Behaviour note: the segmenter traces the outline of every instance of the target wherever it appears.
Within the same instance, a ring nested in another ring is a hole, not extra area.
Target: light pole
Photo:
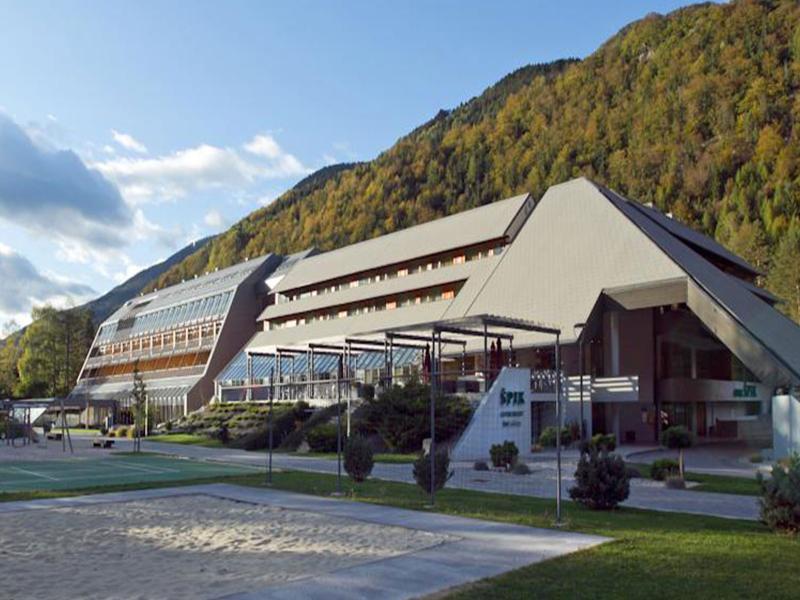
[[[584,370],[583,347],[582,332],[585,327],[586,323],[582,322],[580,323],[576,323],[573,327],[576,335],[578,346],[579,378],[579,394],[580,416],[579,430],[581,443],[584,441],[584,401],[583,397],[584,377]]]

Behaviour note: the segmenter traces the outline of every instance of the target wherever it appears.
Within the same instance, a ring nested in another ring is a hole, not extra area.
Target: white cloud
[[[223,227],[225,223],[225,221],[221,213],[217,209],[212,209],[205,215],[204,220],[205,224],[210,227],[214,229],[219,229]]]
[[[28,314],[33,306],[49,303],[58,308],[63,308],[86,301],[96,294],[90,286],[54,275],[42,273],[25,257],[6,245],[0,243],[0,280],[4,282],[0,289],[0,316],[5,320],[12,319],[26,323],[30,321]]]
[[[283,151],[274,139],[265,135],[258,135],[244,146],[245,154],[234,148],[222,147],[205,144],[176,151],[168,155],[151,158],[119,157],[91,164],[99,171],[117,184],[126,200],[132,205],[151,201],[180,199],[195,191],[218,188],[238,188],[251,186],[261,180],[276,179],[305,175],[312,171],[292,155]]]
[[[95,170],[88,168],[77,154],[68,150],[56,150],[37,143],[29,131],[22,128],[4,114],[0,113],[0,218],[52,239],[67,239],[105,248],[120,246],[126,242],[123,230],[132,223],[132,214],[115,185]]]
[[[114,141],[122,147],[140,154],[146,154],[147,150],[146,146],[137,140],[130,134],[120,132],[113,129],[111,131]]]
[[[273,137],[267,134],[260,134],[255,136],[252,140],[244,145],[244,149],[252,154],[272,159],[280,157],[283,152],[278,144]]]

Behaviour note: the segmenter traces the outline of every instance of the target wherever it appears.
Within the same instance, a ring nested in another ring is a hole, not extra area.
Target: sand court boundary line
[[[248,592],[223,595],[226,600],[248,600],[314,598],[408,599],[437,593],[528,565],[607,542],[610,538],[558,530],[542,529],[435,513],[403,509],[348,500],[313,496],[271,489],[246,487],[223,483],[109,493],[75,497],[0,503],[0,514],[20,511],[41,510],[174,497],[203,495],[250,504],[261,504],[294,511],[313,513],[390,527],[399,527],[446,535],[450,540],[434,546],[329,572],[324,572]]]

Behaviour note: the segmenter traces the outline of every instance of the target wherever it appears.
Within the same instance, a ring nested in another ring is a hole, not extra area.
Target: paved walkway
[[[629,497],[624,506],[669,512],[679,512],[757,521],[759,514],[757,498],[750,496],[666,489],[663,484],[644,479],[632,479]],[[555,498],[557,471],[554,461],[545,456],[529,462],[533,472],[529,475],[515,475],[506,473],[474,471],[471,463],[457,463],[453,465],[454,474],[447,487],[546,498]],[[173,454],[201,460],[219,460],[237,464],[266,465],[266,453],[144,441],[142,450]],[[337,460],[275,453],[272,458],[275,469],[286,469],[333,474],[337,472]],[[386,480],[413,483],[411,464],[395,464],[375,463],[372,477]],[[578,456],[568,456],[562,462],[562,495],[569,499],[568,490],[572,485]],[[124,449],[126,441],[122,441],[119,449]]]
[[[387,526],[398,526],[447,535],[453,539],[433,547],[355,566],[249,592],[226,596],[227,600],[304,599],[406,599],[432,594],[606,542],[609,538],[563,531],[540,529],[388,507],[258,488],[248,488],[223,484],[127,492],[35,501],[0,503],[0,514],[23,510],[44,510],[55,507],[81,506],[192,494],[206,494],[221,498],[310,512]],[[97,565],[82,565],[78,563],[75,568],[95,569]]]

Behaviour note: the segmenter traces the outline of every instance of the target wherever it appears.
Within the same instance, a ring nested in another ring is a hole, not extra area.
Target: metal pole
[[[579,376],[580,377],[579,386],[580,423],[580,427],[579,429],[581,442],[584,442],[584,398],[583,394],[584,382],[584,372],[583,347],[582,338],[579,338],[578,343]]]
[[[351,433],[351,407],[352,385],[352,351],[350,342],[347,342],[345,352],[345,356],[346,374],[345,378],[347,387],[347,397],[346,434],[349,440]]]
[[[246,353],[247,382],[246,399],[248,402],[252,400],[253,368],[253,361],[251,353]]]
[[[341,388],[340,373],[342,366],[342,359],[339,355],[336,373],[336,391],[337,413],[337,477],[336,492],[339,496],[341,493],[341,469],[342,465],[341,456],[342,447],[341,438]]]
[[[268,459],[267,482],[268,486],[272,484],[272,465],[273,443],[273,408],[274,386],[274,366],[270,371],[270,383],[269,402],[268,425]]]
[[[557,479],[556,502],[556,524],[561,525],[561,489],[562,485],[561,464],[561,430],[562,426],[561,403],[561,389],[560,380],[561,376],[560,359],[560,343],[559,334],[556,334],[555,355],[555,360],[556,380],[555,384],[556,406],[556,430],[557,452]]]
[[[431,349],[432,357],[431,362],[430,385],[430,442],[429,446],[430,466],[430,501],[432,506],[435,505],[435,385],[437,368],[436,365],[436,331],[434,330],[432,337]]]

